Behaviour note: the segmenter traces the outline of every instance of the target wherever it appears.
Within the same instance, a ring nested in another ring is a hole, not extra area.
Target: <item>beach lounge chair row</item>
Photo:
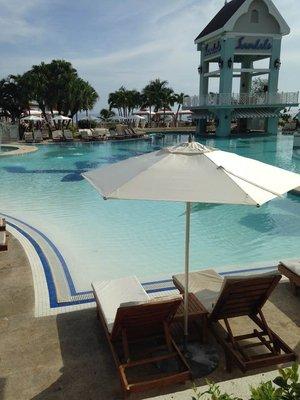
[[[143,137],[144,135],[143,133],[139,133],[134,130],[134,128],[121,125],[117,125],[115,130],[110,130],[111,138],[117,140],[130,139]]]
[[[105,332],[119,375],[124,395],[190,379],[191,373],[188,364],[175,343],[171,334],[172,322],[177,311],[182,302],[182,297],[177,295],[170,297],[162,297],[151,299],[135,276],[116,280],[93,283],[92,286],[97,305],[98,316]],[[244,372],[259,368],[277,365],[295,360],[296,356],[292,349],[269,327],[262,309],[271,294],[281,279],[281,275],[276,272],[265,274],[246,276],[229,276],[224,278],[212,269],[189,273],[189,292],[193,294],[206,314],[206,324],[224,350],[227,370],[231,371],[234,364]],[[164,337],[166,351],[163,355],[148,357],[144,352],[141,359],[136,359],[131,351],[136,348],[135,344],[142,339],[149,339],[160,334]],[[171,373],[165,374],[160,371],[155,377],[147,373],[147,365],[169,358],[175,357],[179,361],[178,368]],[[234,324],[240,328],[241,320],[244,328],[244,317],[247,317],[252,324],[251,331],[240,335],[234,335]],[[180,293],[184,293],[185,274],[173,275],[173,280]],[[130,373],[130,369],[138,368],[139,372],[145,371],[146,377],[135,381]]]
[[[36,130],[33,132],[25,132],[24,135],[24,139],[26,143],[34,143],[32,142],[39,143],[43,141],[43,139],[42,132],[40,130]]]
[[[0,251],[5,251],[8,249],[7,242],[6,222],[5,218],[0,217]]]
[[[109,132],[107,129],[101,128],[96,128],[94,129],[80,129],[79,132],[82,140],[85,141],[102,141],[107,139],[108,137]]]
[[[68,142],[73,141],[73,135],[71,131],[69,130],[63,130],[65,131],[58,130],[54,130],[56,131],[52,131],[52,140],[55,142],[62,142],[66,141]]]

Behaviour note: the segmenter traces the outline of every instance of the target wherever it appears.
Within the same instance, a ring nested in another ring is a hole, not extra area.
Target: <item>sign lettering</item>
[[[204,48],[204,55],[207,56],[213,55],[216,54],[221,51],[221,44],[219,40],[218,41],[211,43],[207,43]]]
[[[272,44],[270,40],[268,38],[264,39],[259,38],[252,41],[248,41],[252,39],[250,38],[240,37],[237,44],[235,49],[238,50],[251,50],[266,51],[270,51],[272,48]]]

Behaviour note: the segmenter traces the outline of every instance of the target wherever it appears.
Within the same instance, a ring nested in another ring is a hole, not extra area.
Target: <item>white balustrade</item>
[[[199,97],[200,96],[187,96],[184,100],[184,108],[187,109],[195,107],[204,106],[219,106],[254,105],[278,105],[276,104],[285,105],[293,105],[298,104],[299,92],[282,92],[280,93],[260,93],[256,94],[242,93],[238,94],[232,93],[223,93],[219,94],[215,93],[211,93],[207,95]]]

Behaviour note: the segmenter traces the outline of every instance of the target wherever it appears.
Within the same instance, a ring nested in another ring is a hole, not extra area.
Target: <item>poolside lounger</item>
[[[72,141],[73,141],[73,135],[71,131],[69,130],[64,130],[63,134],[64,140],[69,142]]]
[[[189,367],[170,334],[169,327],[178,308],[182,301],[182,296],[162,297],[151,300],[136,277],[129,277],[110,281],[93,283],[92,286],[97,305],[98,316],[103,326],[119,375],[123,391],[125,396],[133,392],[139,392],[154,388],[185,381],[191,378]],[[176,366],[173,372],[164,373],[160,369],[157,374],[157,364],[173,359],[177,360]],[[142,358],[137,358],[130,350],[136,350],[137,343],[143,340],[147,340],[147,352],[142,348]],[[159,346],[159,355],[154,355],[157,350],[157,339],[162,336],[165,340],[164,346]],[[156,345],[154,349],[149,344],[149,339],[156,337]],[[134,370],[138,370],[138,380],[133,377]],[[142,372],[145,377],[140,377]],[[132,342],[136,344],[131,347]]]
[[[24,139],[26,143],[32,143],[34,141],[33,132],[24,132]]]
[[[89,141],[93,140],[93,136],[91,130],[89,129],[83,129],[85,130],[80,130],[81,139],[84,141]]]
[[[223,278],[213,270],[207,270],[190,273],[190,290],[208,311],[208,320],[209,326],[225,352],[227,370],[230,371],[234,362],[243,372],[259,368],[275,365],[295,360],[296,356],[292,349],[275,333],[269,327],[262,311],[264,305],[281,278],[280,274],[274,273],[246,276],[235,276]],[[251,333],[234,336],[229,320],[236,317],[249,317],[256,326]],[[173,276],[174,284],[183,292],[184,282],[184,274]],[[263,351],[259,353],[254,350],[262,347]],[[221,326],[220,320],[224,321]]]
[[[56,142],[60,142],[63,141],[63,135],[61,130],[56,130],[52,131],[52,140]]]
[[[6,251],[8,249],[7,244],[7,236],[5,231],[0,231],[0,251]]]
[[[42,142],[43,141],[42,132],[39,130],[35,130],[34,133],[34,141],[38,143]]]
[[[96,128],[92,130],[92,136],[93,140],[104,140],[106,137],[107,132],[108,134],[108,130],[103,128]]]
[[[5,218],[0,217],[0,231],[5,231],[6,229],[6,222]]]
[[[296,260],[292,261],[281,261],[279,264],[278,269],[280,273],[288,278],[289,280],[295,295],[297,295],[298,291],[300,287],[300,260]]]
[[[49,133],[48,129],[43,129],[42,132],[42,136],[43,140],[45,140],[49,139]]]

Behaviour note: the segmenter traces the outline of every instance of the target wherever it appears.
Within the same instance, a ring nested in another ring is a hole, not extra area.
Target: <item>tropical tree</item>
[[[152,109],[154,106],[154,111],[158,111],[159,109],[163,107],[163,100],[162,102],[163,95],[163,91],[167,88],[168,82],[164,80],[163,81],[159,79],[156,79],[149,82],[142,91],[143,98],[144,104],[142,105],[149,107],[150,117],[151,115]],[[151,125],[151,116],[150,118],[150,127]]]
[[[53,117],[55,109],[60,113],[70,115],[72,118],[77,113],[84,110],[86,111],[92,109],[99,97],[96,91],[89,83],[78,77],[77,71],[73,68],[72,64],[64,60],[55,60],[47,64],[43,62],[39,65],[35,65],[27,72],[22,76],[26,82],[32,99],[37,101],[44,117],[46,120],[46,111],[49,110]]]
[[[185,98],[187,97],[189,97],[182,92],[181,93],[175,94],[175,101],[177,104],[177,108],[175,116],[175,124],[177,127],[179,113],[184,103]]]
[[[0,107],[2,110],[2,114],[10,118],[14,124],[17,119],[20,119],[21,115],[29,108],[29,104],[30,96],[26,83],[21,75],[11,75],[6,78],[1,80],[0,81]]]
[[[174,107],[174,104],[176,100],[175,94],[173,90],[173,89],[166,87],[162,89],[161,94],[161,100],[160,98],[162,108],[163,110],[163,122],[165,123],[166,110],[170,110],[173,105]]]
[[[265,92],[267,87],[268,87],[268,81],[269,80],[258,77],[253,80],[251,90],[252,94],[261,94]]]
[[[110,118],[114,116],[115,116],[115,112],[109,109],[102,109],[100,112],[99,116],[102,121],[106,121]]]
[[[110,110],[115,109],[118,111],[119,116],[127,117],[133,112],[135,108],[139,107],[141,104],[141,94],[136,90],[128,90],[123,86],[116,91],[109,94],[108,101],[109,106]]]

